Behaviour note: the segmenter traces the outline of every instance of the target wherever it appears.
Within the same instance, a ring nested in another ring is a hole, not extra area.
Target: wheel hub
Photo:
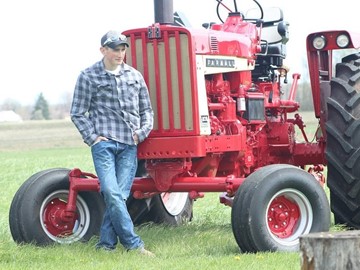
[[[62,219],[62,215],[64,212],[66,208],[66,202],[63,201],[58,198],[54,198],[56,199],[51,200],[46,206],[44,210],[43,217],[43,221],[46,228],[51,234],[57,237],[71,235],[75,224],[76,216],[72,222],[67,222]]]
[[[276,198],[271,202],[267,215],[268,226],[273,234],[280,238],[286,238],[292,235],[295,228],[300,217],[300,212],[299,208],[297,204],[289,200],[285,196],[281,196]]]

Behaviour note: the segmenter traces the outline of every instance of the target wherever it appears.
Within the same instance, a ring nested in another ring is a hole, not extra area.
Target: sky
[[[102,58],[99,50],[101,36],[109,30],[115,29],[121,31],[136,28],[142,28],[151,25],[154,21],[153,0],[109,0],[105,1],[95,0],[64,0],[60,1],[42,0],[13,0],[0,2],[0,83],[0,105],[8,100],[15,100],[24,105],[34,104],[41,91],[50,104],[55,104],[61,102],[67,92],[72,95],[77,76],[81,70],[91,65]],[[360,26],[357,13],[360,7],[360,2],[356,0],[343,0],[339,2],[334,2],[323,0],[304,0],[300,1],[282,0],[258,0],[263,7],[280,6],[284,13],[285,20],[290,23],[290,39],[287,46],[287,58],[286,63],[290,68],[290,72],[302,72],[302,59],[306,56],[305,45],[305,39],[308,33],[323,30],[354,30]],[[216,15],[216,0],[173,0],[174,11],[182,11],[194,28],[201,28],[201,23],[210,21],[219,22]],[[252,0],[237,0],[237,8],[244,11],[255,6]],[[232,7],[232,0],[222,0]]]

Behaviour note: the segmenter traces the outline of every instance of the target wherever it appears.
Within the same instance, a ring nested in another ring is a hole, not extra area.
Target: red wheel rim
[[[54,198],[46,205],[42,215],[44,225],[45,225],[49,233],[56,237],[63,237],[68,236],[72,234],[76,218],[78,217],[76,215],[75,218],[73,222],[64,222],[61,217],[61,215],[64,211],[66,207],[66,202],[63,201],[58,198]]]
[[[280,238],[287,238],[293,235],[293,233],[296,228],[301,215],[300,210],[297,204],[291,201],[284,196],[279,196],[274,199],[270,204],[267,214],[267,220],[270,231],[275,235]]]
[[[39,215],[40,213],[40,220],[41,226],[45,234],[52,240],[59,243],[72,243],[77,241],[84,237],[89,229],[90,225],[90,211],[87,203],[79,194],[76,203],[76,212],[72,221],[64,220],[62,217],[66,208],[69,190],[55,190],[44,199],[41,205]]]

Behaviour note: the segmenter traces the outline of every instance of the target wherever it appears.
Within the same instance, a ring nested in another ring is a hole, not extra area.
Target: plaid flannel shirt
[[[73,100],[70,113],[71,119],[79,131],[85,143],[91,146],[95,141],[98,136],[103,136],[116,141],[130,145],[134,145],[133,134],[137,134],[141,143],[149,134],[153,126],[153,112],[150,101],[148,89],[141,73],[127,64],[123,63],[118,75],[111,74],[106,71],[103,62],[99,61],[90,67],[81,72],[77,80],[74,92]],[[119,78],[119,83],[118,85],[115,76]]]

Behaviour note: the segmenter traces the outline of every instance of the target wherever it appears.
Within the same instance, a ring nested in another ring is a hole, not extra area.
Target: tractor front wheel
[[[262,168],[250,175],[240,187],[235,196],[231,215],[233,232],[236,240],[241,250],[245,252],[272,251],[297,251],[299,246],[299,236],[313,232],[328,231],[330,226],[330,210],[328,201],[325,193],[322,187],[312,175],[299,168],[289,165],[271,165]]]
[[[181,225],[189,221],[191,221],[193,212],[193,200],[189,198],[189,194],[185,192],[175,192],[173,193],[162,193],[153,197],[151,204],[152,204],[150,213],[149,214],[149,219],[155,223],[159,223],[171,225]]]
[[[19,243],[33,243],[39,245],[47,245],[55,242],[63,244],[89,240],[93,236],[98,234],[101,224],[104,211],[104,203],[99,193],[95,192],[80,192],[77,197],[76,206],[76,213],[73,221],[64,221],[62,217],[67,204],[67,200],[69,192],[69,169],[50,169],[33,175],[20,187],[14,197],[10,208],[9,217],[10,230],[14,240]]]
[[[193,200],[190,198],[188,193],[175,192],[171,193],[165,192],[152,196],[151,198],[139,199],[135,199],[131,194],[127,202],[128,210],[135,225],[140,225],[147,222],[151,222],[168,225],[181,225],[191,220],[193,215]],[[139,160],[136,175],[138,177],[147,177],[147,172],[145,166],[145,160]]]

